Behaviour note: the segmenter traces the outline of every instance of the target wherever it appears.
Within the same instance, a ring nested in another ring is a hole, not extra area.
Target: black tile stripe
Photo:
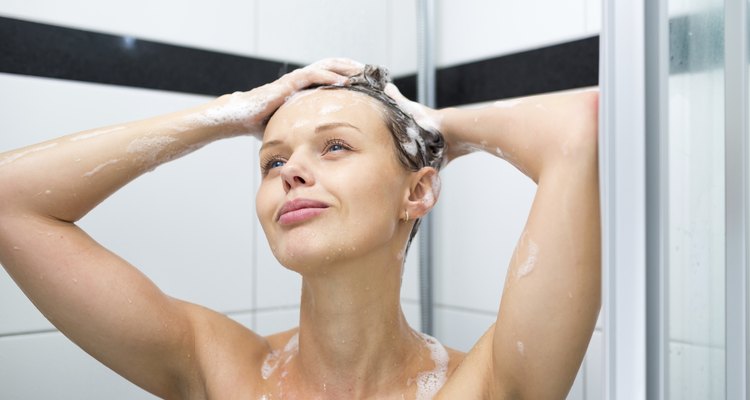
[[[4,17],[0,17],[0,72],[209,95],[218,95],[252,88],[274,80],[282,74],[300,65],[172,45],[128,37],[86,31]],[[547,47],[439,69],[437,73],[437,102],[439,107],[458,105],[594,85],[598,83],[598,36]],[[412,74],[393,79],[408,98],[416,99],[416,76]]]
[[[273,80],[298,66],[279,62],[166,44],[123,36],[118,36],[0,17],[0,72],[145,88],[210,95],[219,95],[253,88]]]
[[[437,70],[437,107],[445,107],[556,91],[598,85],[599,51],[599,37],[595,36],[565,43],[469,63]]]

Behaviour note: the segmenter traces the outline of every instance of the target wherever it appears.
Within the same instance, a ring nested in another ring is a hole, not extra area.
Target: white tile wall
[[[437,66],[447,66],[553,44],[586,36],[586,0],[556,1],[552,0],[500,1],[478,0],[437,2]]]
[[[301,63],[308,63],[321,58],[337,56],[349,57],[368,63],[385,63],[387,56],[387,15],[387,9],[384,2],[376,0],[360,1],[355,4],[346,0],[314,0],[310,1],[272,0],[256,0],[258,4],[258,55],[278,59],[286,59]]]
[[[584,373],[584,390],[587,400],[605,399],[604,386],[604,349],[603,334],[601,330],[596,330],[593,334],[586,356],[583,367]]]
[[[497,312],[507,267],[526,220],[535,191],[534,183],[509,164],[485,153],[475,153],[454,161],[441,173],[443,183],[437,211],[436,256],[436,302],[442,304],[489,312]]]
[[[288,308],[283,308],[271,310],[258,311],[255,316],[256,323],[255,328],[257,333],[261,335],[267,335],[288,330],[298,326],[299,324],[299,311],[298,307],[286,307]]]
[[[602,4],[603,0],[586,0],[586,4],[585,23],[585,31],[587,35],[595,35],[601,33],[602,15]]]
[[[440,340],[443,345],[447,346],[460,351],[468,352],[479,339],[496,320],[496,313],[482,312],[443,306],[437,306],[435,309],[435,329],[434,336]]]
[[[387,0],[389,9],[388,18],[388,23],[390,27],[386,32],[389,37],[388,56],[389,56],[387,66],[395,76],[415,73],[417,69],[417,0]]]
[[[220,2],[165,0],[155,2],[146,0],[133,0],[117,2],[104,2],[92,0],[71,0],[62,2],[53,0],[7,0],[0,4],[0,15],[39,22],[120,35],[130,35],[144,39],[246,55],[254,54],[256,27],[255,0],[224,0]]]
[[[157,399],[108,369],[79,348],[58,332],[5,337],[0,337],[0,398],[12,400],[63,399],[99,399],[126,400]]]

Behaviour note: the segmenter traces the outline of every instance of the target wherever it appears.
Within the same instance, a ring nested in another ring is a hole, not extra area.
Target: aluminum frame
[[[646,230],[645,77],[645,2],[650,0],[633,0],[629,1],[607,0],[603,4],[603,28],[600,44],[603,64],[601,70],[602,93],[600,97],[600,184],[601,190],[604,329],[604,378],[605,398],[612,400],[637,400],[646,398],[646,257],[645,234]]]
[[[655,400],[669,399],[669,307],[669,189],[669,75],[670,71],[669,18],[667,7],[667,0],[651,0],[645,4],[646,26],[646,87],[645,112],[646,124],[646,217],[646,252],[647,262],[646,275],[647,279],[646,288],[646,331],[647,335],[646,352],[646,374],[647,398]]]
[[[725,0],[725,26],[724,49],[725,75],[725,240],[726,284],[725,288],[726,304],[726,356],[725,361],[726,399],[748,399],[748,393],[748,333],[748,186],[750,186],[748,167],[748,37],[747,0]]]

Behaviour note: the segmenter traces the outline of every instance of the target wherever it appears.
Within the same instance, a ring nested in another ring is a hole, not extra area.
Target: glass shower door
[[[669,399],[725,399],[725,359],[726,355],[725,332],[726,321],[725,284],[725,168],[724,13],[724,0],[669,0],[667,6],[669,21],[669,71],[667,95],[667,189],[666,266],[666,331],[667,365],[664,385]]]

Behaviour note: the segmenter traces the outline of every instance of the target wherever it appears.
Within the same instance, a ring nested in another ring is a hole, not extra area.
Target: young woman
[[[403,98],[378,69],[347,60],[331,59],[313,64],[249,92],[225,95],[202,107],[127,124],[123,129],[88,131],[0,155],[0,263],[50,321],[80,347],[124,377],[159,397],[194,399],[563,399],[571,386],[592,334],[600,302],[600,246],[597,163],[597,92],[545,95],[471,109],[432,110]],[[299,328],[263,338],[217,312],[167,296],[135,268],[94,241],[74,223],[111,194],[141,174],[215,140],[251,133],[264,141],[260,152],[262,179],[256,202],[258,216],[276,258],[303,277]],[[412,331],[402,315],[399,298],[404,255],[419,221],[434,205],[439,193],[439,168],[453,158],[481,149],[511,162],[539,185],[531,213],[512,259],[497,320],[467,355],[444,347],[434,339]]]

